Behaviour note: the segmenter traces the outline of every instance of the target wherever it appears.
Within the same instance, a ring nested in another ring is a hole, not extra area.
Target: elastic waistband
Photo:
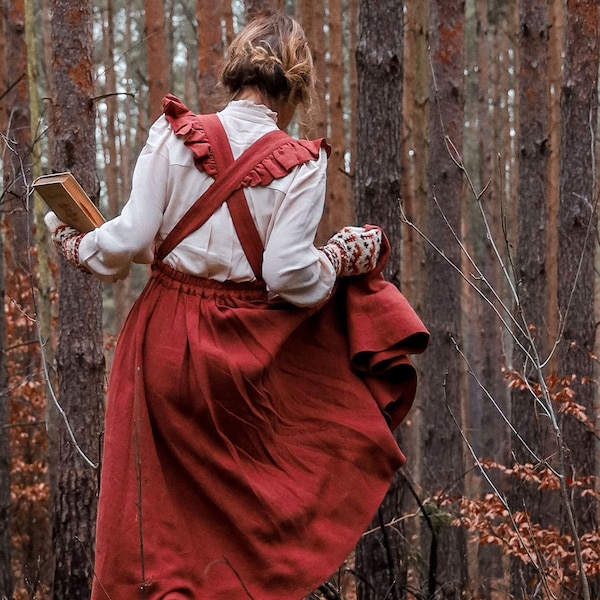
[[[243,298],[250,300],[267,300],[267,292],[264,282],[255,281],[251,282],[221,282],[211,279],[197,276],[179,271],[159,260],[155,260],[151,267],[152,271],[151,278],[161,285],[173,289],[177,289],[184,293],[192,295],[217,296],[218,295]]]

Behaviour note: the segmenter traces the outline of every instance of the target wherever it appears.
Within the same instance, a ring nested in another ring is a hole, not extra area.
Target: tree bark
[[[336,231],[343,226],[354,223],[354,204],[352,196],[352,182],[347,171],[346,165],[347,141],[349,137],[346,133],[345,118],[348,108],[346,101],[345,86],[344,54],[343,49],[344,37],[341,0],[331,0],[329,4],[329,59],[328,63],[329,83],[329,116],[330,142],[332,149],[328,163],[327,192],[327,198],[325,210],[319,229],[319,243],[324,242]]]
[[[549,20],[548,63],[550,92],[549,97],[548,131],[550,152],[548,159],[547,222],[547,239],[546,268],[548,283],[548,292],[549,300],[547,321],[549,338],[553,340],[558,337],[559,319],[557,302],[558,292],[558,210],[560,194],[560,147],[561,132],[560,103],[561,99],[564,27],[563,0],[549,0],[548,5]],[[549,372],[557,372],[556,352],[550,357]]]
[[[0,529],[0,596],[12,597],[13,583],[11,560],[12,555],[10,529],[6,524],[10,524],[11,512],[10,486],[11,482],[10,466],[11,460],[8,430],[10,417],[8,388],[5,315],[0,320],[0,521],[6,525]],[[1,10],[0,15],[0,88],[4,93],[8,87],[7,63],[6,58],[5,13]],[[0,229],[0,298],[3,309],[6,304],[4,244],[4,234]],[[6,131],[7,117],[7,107],[5,99],[0,99],[0,131]]]
[[[281,9],[282,0],[244,0],[245,11],[246,19],[249,20],[258,15],[262,14],[266,14]]]
[[[8,67],[6,59],[7,46],[6,43],[6,26],[7,15],[3,5],[0,3],[0,59],[0,84],[1,95],[0,100],[0,131],[4,132],[7,131],[7,111],[8,109],[5,95],[9,88],[8,71]]]
[[[10,277],[6,284],[6,291],[10,298],[6,324],[8,339],[12,348],[7,352],[9,381],[30,381],[28,401],[24,410],[22,400],[23,388],[9,392],[10,418],[20,423],[2,433],[10,440],[12,457],[16,466],[11,473],[12,492],[21,500],[13,505],[11,530],[18,542],[12,547],[15,570],[15,587],[22,587],[25,581],[32,582],[35,587],[49,573],[49,556],[47,510],[44,497],[34,498],[28,491],[37,483],[42,491],[47,483],[45,475],[36,465],[45,465],[45,430],[23,424],[44,420],[44,406],[34,398],[36,385],[43,386],[39,367],[40,347],[32,341],[38,340],[33,289],[36,283],[36,256],[31,250],[34,243],[33,213],[27,187],[32,165],[32,147],[25,8],[24,0],[12,0],[6,3],[6,53],[8,78],[11,87],[7,99],[8,113],[7,150],[4,171],[3,222],[6,233],[3,260]]]
[[[119,178],[121,154],[117,150],[117,140],[120,130],[116,76],[114,55],[115,45],[113,0],[106,0],[106,12],[102,20],[103,33],[102,40],[103,61],[106,66],[104,70],[104,100],[106,108],[105,118],[100,120],[98,128],[102,136],[103,141],[102,145],[105,157],[104,166],[104,177],[108,207],[107,218],[113,218],[119,214],[122,204],[120,196]],[[130,284],[128,280],[113,283],[109,289],[112,296],[112,313],[115,317],[109,320],[110,324],[109,328],[115,335],[119,332],[125,320],[130,304],[127,298],[127,290]]]
[[[97,280],[76,270],[61,259],[59,271],[59,335],[57,352],[58,396],[70,427],[71,436],[63,421],[59,443],[54,532],[55,564],[54,598],[89,598],[93,570],[94,528],[97,504],[99,469],[89,464],[98,465],[103,415],[103,387],[104,369],[100,285]],[[52,92],[54,119],[52,126],[53,169],[71,171],[93,200],[97,200],[99,188],[96,169],[94,90],[92,81],[94,44],[92,0],[77,0],[66,3],[59,0],[53,0],[52,43],[54,50],[54,86]]]
[[[162,100],[170,88],[165,31],[165,12],[162,0],[144,0],[144,7],[146,42],[148,85],[148,114],[151,123],[162,114]]]
[[[350,139],[349,143],[350,151],[350,172],[354,177],[356,165],[357,139],[357,109],[358,81],[356,61],[356,49],[358,45],[359,13],[359,4],[361,0],[346,0],[349,23],[348,50],[349,54],[348,76],[349,80],[349,108],[351,117],[350,121],[349,130]],[[354,206],[356,206],[356,199],[354,198]]]
[[[394,249],[385,271],[386,278],[399,285],[400,262],[399,255],[400,224],[398,206],[400,196],[401,111],[397,108],[402,106],[402,47],[403,41],[401,24],[403,20],[402,5],[392,0],[375,3],[365,0],[360,3],[359,22],[359,39],[356,54],[358,78],[356,171],[355,176],[355,201],[357,222],[378,224],[384,227]]]
[[[430,109],[428,178],[430,198],[425,231],[437,248],[427,247],[425,269],[427,281],[424,317],[431,334],[430,344],[423,358],[422,367],[427,376],[421,382],[422,407],[420,484],[425,493],[433,495],[440,491],[451,497],[463,495],[465,466],[460,428],[466,432],[469,426],[463,422],[461,413],[464,390],[464,366],[455,345],[462,349],[461,296],[462,282],[448,262],[461,266],[461,252],[455,236],[461,236],[463,185],[463,176],[455,161],[463,152],[464,98],[463,84],[464,2],[457,0],[449,1],[435,0],[430,3],[430,58],[433,77],[429,97],[437,103]],[[430,558],[424,593],[442,598],[461,598],[466,591],[465,538],[461,529],[445,525],[437,519],[424,531],[422,553]],[[448,508],[434,507],[432,517]]]
[[[513,366],[529,381],[538,381],[541,371],[541,364],[548,349],[547,328],[548,297],[546,265],[547,239],[546,233],[547,213],[546,198],[549,148],[548,141],[548,84],[547,77],[548,29],[547,0],[532,0],[519,5],[519,41],[518,97],[519,113],[518,140],[519,177],[518,186],[518,239],[516,259],[516,289],[520,303],[515,310],[515,318],[525,332],[534,332],[534,343],[530,344],[526,333],[514,332],[519,344],[514,346]],[[511,421],[519,435],[539,457],[554,456],[556,450],[555,439],[548,420],[543,418],[539,407],[528,390],[513,388],[511,395]],[[514,511],[527,510],[532,521],[547,527],[552,521],[552,506],[556,493],[542,492],[529,483],[515,481],[511,487],[509,501]],[[532,594],[539,579],[539,574],[534,567],[513,558],[511,573],[511,590],[517,596]],[[535,461],[517,436],[513,436],[512,450],[515,462],[523,464]],[[539,360],[530,361],[522,348]]]
[[[411,2],[405,4],[405,31],[403,64],[412,66],[404,69],[403,94],[403,136],[401,181],[402,185],[401,199],[403,212],[410,223],[421,225],[426,222],[428,199],[429,112],[430,108],[429,92],[431,71],[429,61],[429,7],[428,2]],[[411,226],[404,224],[401,233],[401,289],[406,290],[411,303],[418,314],[423,315],[425,303],[426,273],[422,267],[425,263],[425,244],[421,236]],[[418,387],[414,407],[400,430],[402,443],[408,450],[405,471],[412,481],[421,481],[420,471],[422,446],[420,439],[423,412],[421,391]],[[417,540],[424,525],[422,519],[411,519],[403,522],[403,532],[407,540]],[[415,496],[404,494],[403,502],[398,508],[398,516],[419,514],[419,509]],[[423,356],[414,356],[419,382],[423,381]],[[408,578],[414,580],[412,565],[408,564]],[[409,555],[412,547],[407,543],[404,552]],[[401,598],[408,598],[409,594],[404,594]]]
[[[9,414],[9,392],[7,372],[6,337],[5,317],[0,320],[0,522],[4,524],[0,531],[0,597],[12,598],[13,590],[13,581],[11,560],[12,556],[10,528],[11,516],[11,476],[10,472],[11,456],[9,429],[10,418]],[[4,235],[0,230],[0,297],[3,309],[6,304],[5,285],[4,240]]]
[[[398,209],[401,187],[400,182],[402,114],[398,107],[402,107],[403,54],[403,14],[402,3],[390,0],[375,3],[368,0],[362,0],[359,5],[359,37],[356,55],[358,81],[355,192],[356,219],[359,224],[369,223],[379,225],[385,230],[393,249],[385,273],[387,279],[400,284],[400,223]],[[401,478],[397,476],[371,527],[379,530],[361,539],[356,551],[357,591],[360,600],[374,600],[386,597],[395,600],[401,598],[405,587],[406,557],[401,536],[392,534],[386,524],[396,517],[405,491],[401,484]]]
[[[595,210],[597,198],[594,149],[598,99],[599,31],[599,6],[595,0],[568,0],[566,5],[564,63],[561,109],[562,128],[560,182],[560,201],[558,215],[558,306],[563,319],[562,339],[559,348],[559,373],[566,377],[575,377],[571,384],[574,394],[574,401],[585,407],[588,415],[593,418],[595,407],[595,392],[593,358],[595,339],[594,297],[596,236],[597,217]],[[574,477],[597,476],[597,455],[593,428],[585,428],[575,419],[563,414],[561,421],[568,463],[565,474]],[[598,529],[596,503],[588,498],[574,497],[576,523],[580,534]]]
[[[218,109],[214,93],[218,77],[218,71],[223,61],[224,54],[223,33],[221,19],[221,8],[219,3],[212,0],[197,0],[198,44],[198,76],[200,112],[207,113]]]
[[[316,0],[297,0],[295,5],[296,17],[302,26],[312,53],[316,78],[317,100],[314,107],[314,115],[311,122],[300,124],[300,136],[309,138],[320,137],[327,137],[327,104],[326,97],[327,87],[326,64],[326,50],[324,28],[325,12],[323,2]]]

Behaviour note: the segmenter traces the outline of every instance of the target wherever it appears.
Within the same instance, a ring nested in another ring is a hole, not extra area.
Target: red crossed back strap
[[[262,279],[262,263],[264,248],[263,243],[257,230],[242,189],[235,190],[227,199],[228,208],[237,234],[245,254],[257,279]],[[202,124],[213,148],[213,152],[218,173],[225,172],[228,167],[235,162],[226,134],[219,118],[214,114],[202,120]]]
[[[281,146],[289,142],[289,135],[279,129],[270,132],[252,144],[238,159],[234,160],[225,132],[217,115],[202,115],[201,123],[210,141],[217,168],[217,175],[214,182],[209,188],[189,209],[157,249],[157,258],[162,259],[178,245],[183,239],[203,225],[223,202],[227,201],[237,235],[248,260],[256,277],[262,279],[262,266],[263,244],[252,218],[241,184],[248,174],[265,158]]]

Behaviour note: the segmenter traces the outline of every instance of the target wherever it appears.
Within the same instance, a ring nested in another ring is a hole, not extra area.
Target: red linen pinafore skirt
[[[372,518],[403,458],[381,406],[393,402],[402,416],[414,397],[415,376],[406,352],[424,350],[427,332],[408,305],[392,300],[396,310],[376,299],[390,293],[379,275],[350,282],[350,292],[344,283],[321,309],[304,309],[268,299],[263,283],[223,283],[184,274],[156,260],[148,284],[127,318],[116,350],[109,387],[92,600],[249,600],[300,600],[323,582],[345,559]],[[367,305],[381,308],[376,321]],[[362,306],[353,317],[351,303]],[[376,361],[377,352],[382,350],[385,361]],[[366,304],[351,298],[370,298]]]

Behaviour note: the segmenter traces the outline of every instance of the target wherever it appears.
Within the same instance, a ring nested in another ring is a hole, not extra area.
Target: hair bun
[[[269,100],[277,104],[291,100],[308,108],[314,96],[314,80],[312,56],[301,27],[293,18],[281,13],[271,15],[258,17],[251,21],[236,37],[229,48],[228,58],[221,75],[221,84],[230,91],[232,98],[244,87],[254,87]]]

